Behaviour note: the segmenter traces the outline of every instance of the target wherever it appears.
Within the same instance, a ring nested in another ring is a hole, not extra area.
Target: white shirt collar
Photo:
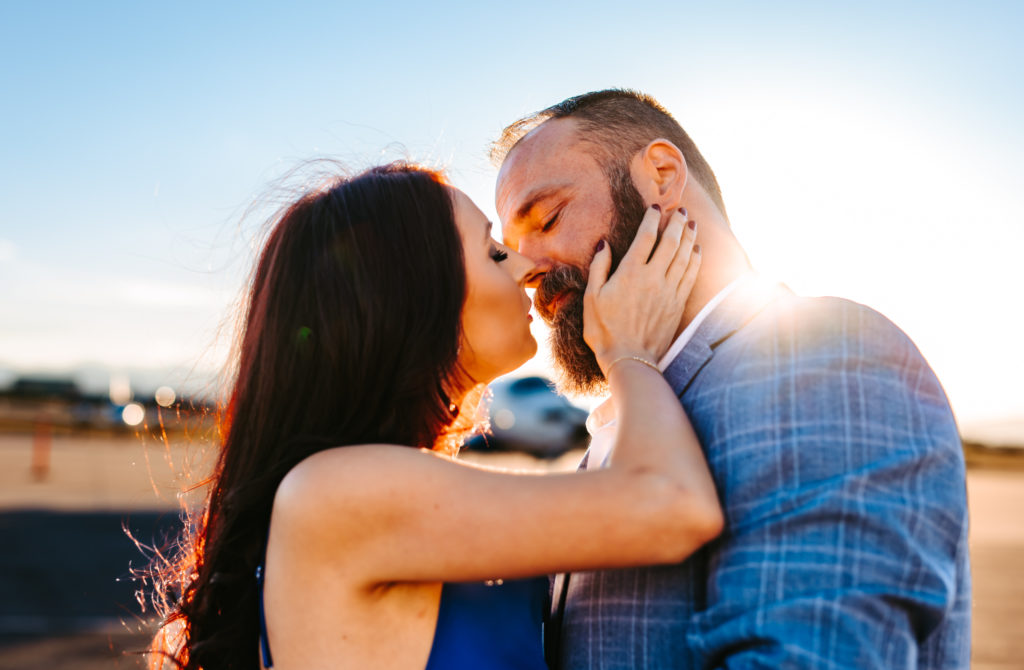
[[[614,432],[605,430],[614,427],[616,417],[612,398],[607,398],[592,410],[586,422],[586,427],[592,438],[589,450],[588,469],[600,468],[605,462],[612,447]],[[747,272],[733,280],[712,298],[687,325],[658,362],[659,369],[663,372],[680,353],[706,318],[731,294],[741,282],[753,273]]]
[[[684,329],[657,363],[659,368],[663,373],[692,338],[695,332],[712,311],[719,305],[735,290],[737,286],[752,273],[747,272],[739,276],[722,289],[709,301],[705,305]]]

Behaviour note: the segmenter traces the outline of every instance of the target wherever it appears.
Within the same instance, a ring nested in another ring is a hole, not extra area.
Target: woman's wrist
[[[632,349],[624,348],[604,352],[600,355],[596,356],[598,364],[606,378],[613,368],[627,361],[631,361],[638,364],[642,364],[652,368],[660,373],[660,369],[657,366],[657,359],[648,351],[640,349]]]
[[[653,370],[659,374],[663,372],[653,361],[646,357],[637,355],[626,355],[616,358],[608,363],[607,367],[604,372],[606,378],[617,365],[629,363],[643,365]]]

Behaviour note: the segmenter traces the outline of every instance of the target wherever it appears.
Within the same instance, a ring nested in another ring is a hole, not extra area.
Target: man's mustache
[[[587,278],[583,271],[575,266],[562,264],[555,267],[545,273],[542,278],[535,293],[535,304],[539,315],[550,325],[556,320],[553,302],[560,296],[567,293],[582,295],[585,291],[587,283]]]

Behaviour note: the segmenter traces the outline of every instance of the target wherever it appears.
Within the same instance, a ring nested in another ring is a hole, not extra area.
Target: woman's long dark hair
[[[157,599],[168,604],[163,631],[154,644],[154,666],[168,660],[186,669],[259,668],[256,567],[260,563],[276,489],[284,476],[301,460],[326,448],[367,442],[436,447],[451,433],[458,411],[452,408],[446,387],[456,376],[461,312],[466,292],[463,255],[449,188],[438,172],[398,162],[372,169],[300,198],[278,217],[255,267],[237,348],[233,388],[223,416],[222,447],[213,474],[206,512],[182,540],[179,556],[164,572]]]

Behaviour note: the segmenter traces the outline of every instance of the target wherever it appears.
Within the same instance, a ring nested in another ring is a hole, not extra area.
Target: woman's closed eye
[[[491,258],[496,262],[500,263],[508,258],[508,253],[504,250],[497,247],[491,247]]]

